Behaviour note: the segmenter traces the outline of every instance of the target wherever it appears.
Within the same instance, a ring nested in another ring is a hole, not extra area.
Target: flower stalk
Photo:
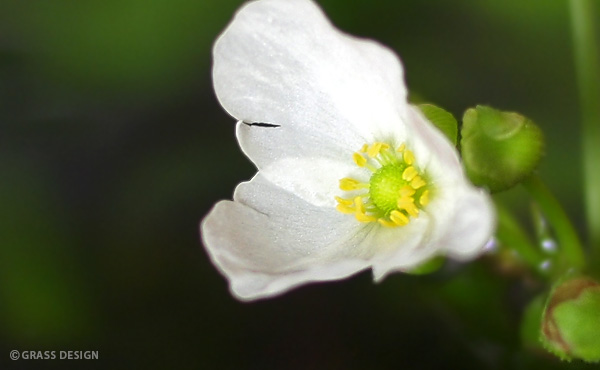
[[[558,242],[560,250],[556,260],[560,263],[564,263],[564,266],[558,266],[558,271],[570,269],[577,271],[581,271],[585,265],[585,260],[582,245],[575,229],[558,201],[537,175],[532,175],[523,181],[522,183],[540,207],[550,224],[554,229]]]
[[[570,4],[572,31],[573,37],[575,66],[577,77],[581,110],[582,128],[582,139],[584,182],[584,195],[589,242],[596,256],[600,255],[600,164],[598,160],[600,153],[600,61],[595,34],[594,16],[598,15],[592,0],[571,0]]]
[[[521,259],[537,273],[541,275],[547,275],[548,270],[544,268],[544,262],[548,259],[536,246],[530,239],[519,223],[505,207],[496,202],[496,207],[498,218],[498,226],[496,236],[501,244],[509,246],[519,255]]]

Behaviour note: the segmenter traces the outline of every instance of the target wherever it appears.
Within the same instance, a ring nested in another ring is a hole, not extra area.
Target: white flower
[[[245,4],[214,45],[213,79],[217,97],[227,112],[237,119],[237,137],[242,149],[259,170],[251,181],[240,184],[235,190],[234,200],[218,202],[201,223],[202,239],[212,261],[229,280],[232,293],[239,299],[247,300],[275,296],[304,283],[341,279],[370,267],[377,282],[391,272],[409,270],[439,254],[461,259],[473,258],[481,251],[494,229],[494,214],[488,195],[468,184],[454,147],[419,111],[407,103],[402,67],[396,54],[378,43],[349,36],[333,28],[320,9],[311,0],[261,0]]]

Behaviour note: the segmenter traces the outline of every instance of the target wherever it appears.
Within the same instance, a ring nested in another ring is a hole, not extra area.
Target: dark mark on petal
[[[273,128],[282,127],[279,125],[269,123],[253,122],[251,122],[241,121],[245,124],[249,126],[253,126],[271,128]]]

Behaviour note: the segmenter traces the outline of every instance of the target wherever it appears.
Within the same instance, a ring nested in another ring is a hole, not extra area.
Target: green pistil
[[[371,177],[370,182],[369,193],[371,201],[381,212],[383,214],[387,215],[393,210],[397,209],[397,204],[399,197],[400,189],[407,185],[407,182],[402,178],[402,174],[406,166],[401,164],[388,164],[378,169]]]

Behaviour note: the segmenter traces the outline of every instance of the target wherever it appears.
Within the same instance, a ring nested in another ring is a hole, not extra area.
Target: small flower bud
[[[570,360],[574,358],[581,359],[588,362],[600,362],[600,283],[586,277],[578,277],[560,283],[552,292],[547,302],[542,316],[541,335],[541,341],[548,350],[564,360]]]
[[[517,184],[530,174],[536,167],[542,155],[544,142],[541,130],[530,120],[520,114],[509,112],[504,112],[485,106],[477,106],[466,111],[463,117],[461,148],[462,155],[468,176],[475,185],[486,187],[492,192],[505,190]]]

